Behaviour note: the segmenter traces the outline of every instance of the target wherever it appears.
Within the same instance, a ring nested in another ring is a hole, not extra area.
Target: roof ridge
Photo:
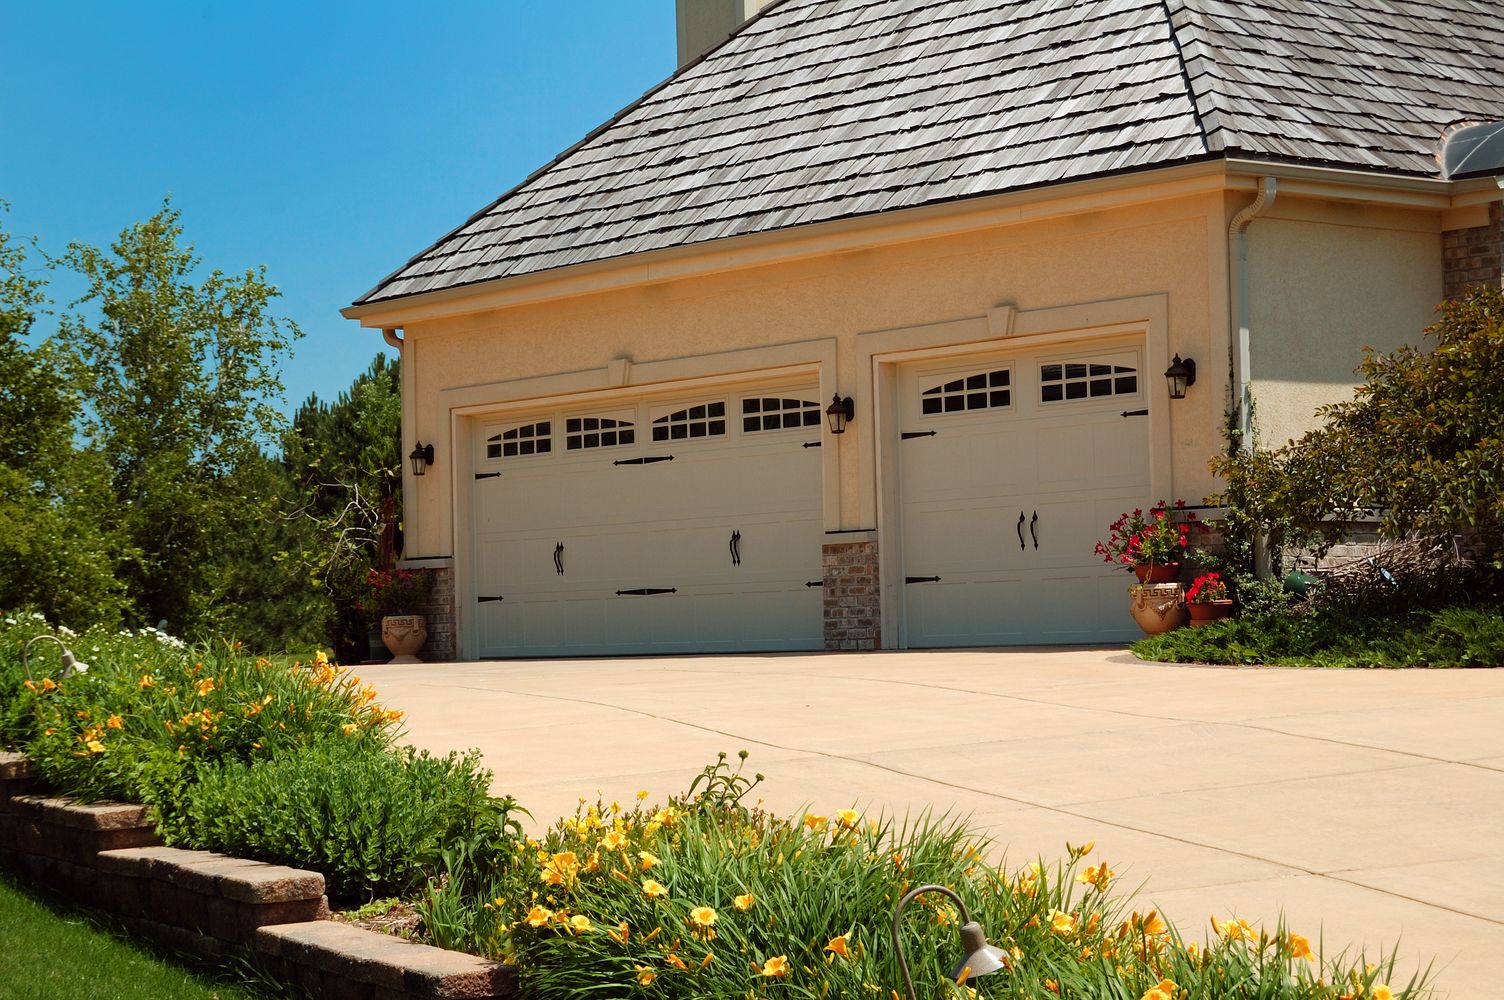
[[[1206,152],[1221,152],[1227,147],[1224,134],[1230,131],[1229,125],[1213,98],[1213,94],[1201,95],[1196,86],[1196,76],[1190,64],[1192,60],[1200,61],[1202,55],[1187,56],[1185,50],[1191,44],[1208,50],[1212,48],[1201,20],[1200,12],[1193,7],[1193,0],[1161,0],[1170,42],[1180,66],[1181,76],[1191,108],[1191,114],[1200,132]],[[1216,63],[1207,55],[1206,60],[1211,68]],[[1184,43],[1181,37],[1182,30],[1187,35]]]

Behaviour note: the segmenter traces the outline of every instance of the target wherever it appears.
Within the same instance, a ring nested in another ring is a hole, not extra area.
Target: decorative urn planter
[[[1179,580],[1181,565],[1177,562],[1158,564],[1134,564],[1133,569],[1135,574],[1141,584],[1158,584],[1175,583]]]
[[[1233,612],[1233,601],[1229,599],[1225,599],[1202,603],[1188,603],[1187,607],[1192,627],[1201,627],[1222,620],[1231,616]]]
[[[381,619],[381,635],[384,645],[393,655],[392,663],[418,663],[423,662],[416,654],[422,647],[427,638],[426,618],[421,615],[389,615]]]
[[[1146,635],[1159,635],[1186,624],[1188,616],[1183,588],[1177,583],[1147,583],[1129,587],[1130,601],[1130,612],[1136,622]]]

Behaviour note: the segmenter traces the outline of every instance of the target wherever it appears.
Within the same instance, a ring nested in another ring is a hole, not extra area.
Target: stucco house
[[[1117,513],[1161,497],[1197,500],[1217,488],[1206,462],[1224,446],[1224,412],[1239,401],[1262,441],[1280,442],[1307,427],[1317,405],[1350,393],[1361,349],[1416,341],[1442,296],[1499,276],[1501,169],[1444,170],[1438,156],[1450,129],[1504,118],[1504,4],[1496,0],[778,0],[679,0],[682,66],[673,76],[399,268],[343,312],[402,349],[404,450],[421,456],[404,478],[406,563],[439,574],[429,655],[476,657],[1096,642],[1133,638],[1121,574],[1091,551]],[[1165,374],[1176,359],[1195,362],[1195,383],[1173,400]]]

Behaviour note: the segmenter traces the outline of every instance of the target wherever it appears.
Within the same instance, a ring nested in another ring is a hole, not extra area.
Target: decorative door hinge
[[[624,460],[618,460],[613,462],[613,466],[634,465],[647,465],[656,463],[673,461],[675,456],[670,455],[666,456],[652,456],[642,457]]]
[[[479,596],[475,599],[477,603],[495,603],[504,601],[504,597],[500,596]]]
[[[502,474],[499,472],[490,472],[488,473],[478,473],[473,477],[477,480],[480,480],[494,478],[499,478]]]
[[[940,582],[941,576],[906,576],[904,582],[908,584],[934,582]]]
[[[1147,416],[1149,412],[1148,409],[1140,409],[1138,410],[1126,410],[1121,412],[1120,416],[1124,418],[1140,416]]]
[[[936,436],[936,430],[930,430],[926,431],[903,432],[900,436],[902,440],[908,440],[923,437],[931,437]]]
[[[649,596],[663,594],[670,594],[677,593],[677,588],[638,588],[627,590],[619,590],[615,592],[617,596]]]
[[[818,580],[816,581],[808,581],[804,584],[807,588],[820,587],[824,588],[824,580]]]

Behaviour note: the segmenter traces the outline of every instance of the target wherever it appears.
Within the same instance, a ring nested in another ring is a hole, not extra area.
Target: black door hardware
[[[907,440],[922,437],[932,437],[937,435],[935,430],[927,431],[905,432],[900,434],[901,440]]]
[[[939,582],[942,578],[938,576],[929,576],[925,577],[917,576],[906,576],[904,583],[908,584],[932,582]]]
[[[801,447],[806,449],[811,448],[817,448],[822,446],[822,441],[815,441],[813,442],[807,442],[802,444]]]
[[[624,460],[618,460],[613,462],[613,466],[634,465],[645,465],[675,460],[673,455],[666,456],[654,456],[642,457]]]
[[[739,530],[734,530],[730,538],[729,547],[733,566],[740,566],[741,560],[739,549],[739,544],[741,537]]]
[[[820,587],[824,586],[824,580],[819,580],[817,581],[808,581],[804,584],[807,588]]]
[[[556,545],[553,555],[554,564],[558,575],[564,575],[563,557],[564,549],[564,543],[560,542]]]
[[[615,592],[617,596],[649,596],[663,594],[670,594],[677,593],[677,588],[637,588],[639,589],[619,590]]]
[[[501,473],[497,472],[491,472],[487,473],[481,473],[475,474],[474,479],[479,480],[493,478],[497,478],[501,476]]]
[[[1124,418],[1139,416],[1147,416],[1149,412],[1147,409],[1140,409],[1129,411],[1126,410],[1121,412],[1120,416]]]
[[[1021,551],[1025,549],[1025,543],[1023,537],[1023,526],[1025,522],[1025,517],[1022,511],[1020,511],[1016,527],[1020,547]]]
[[[1033,540],[1035,550],[1038,550],[1039,546],[1036,527],[1039,518],[1036,509],[1033,513],[1029,523],[1030,533]]]
[[[496,603],[504,601],[504,597],[499,596],[479,596],[475,599],[477,603]]]

